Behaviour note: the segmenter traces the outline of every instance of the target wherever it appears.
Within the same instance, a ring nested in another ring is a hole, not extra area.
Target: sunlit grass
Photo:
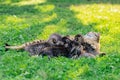
[[[89,66],[87,65],[85,65],[79,68],[73,72],[70,72],[68,75],[69,77],[74,79],[74,78],[78,79],[76,78],[80,79],[78,77],[82,75],[83,74],[87,73],[88,70],[89,72]]]
[[[48,38],[50,34],[55,33],[59,30],[58,29],[57,27],[59,26],[53,25],[48,25],[50,26],[46,26],[43,31],[41,35],[39,35],[43,37],[41,38],[47,39]]]
[[[66,27],[65,29],[66,22],[63,20],[60,21],[60,22],[55,25],[49,25],[44,28],[42,32],[37,38],[42,39],[48,39],[49,35],[54,34],[52,33],[62,32],[63,32],[63,33],[67,31]]]
[[[29,27],[29,24],[24,22],[27,20],[25,18],[21,18],[21,17],[14,15],[10,15],[12,16],[5,16],[3,20],[2,19],[2,24],[0,24],[0,28],[3,29],[7,29],[5,28],[10,29],[14,29],[18,30],[23,29]]]
[[[17,5],[21,6],[26,5],[34,5],[46,2],[46,0],[25,0],[15,3],[11,4],[13,5]],[[12,3],[12,2],[11,1],[11,3]]]
[[[11,23],[15,24],[20,23],[24,21],[25,20],[18,17],[15,15],[12,16],[8,16],[6,19],[7,24],[8,23]]]
[[[38,9],[40,12],[47,12],[51,11],[56,7],[53,5],[44,5],[42,6],[38,5],[34,7],[36,8],[34,9]]]
[[[70,9],[75,12],[76,12],[76,13],[75,17],[79,20],[81,20],[84,24],[88,24],[94,22],[103,24],[102,23],[110,22],[108,21],[114,22],[115,21],[119,21],[118,17],[119,18],[120,17],[119,12],[120,14],[120,10],[119,5],[115,5],[105,4],[106,5],[102,4],[95,4],[91,5],[81,5],[73,6],[75,5],[70,6]],[[115,15],[117,16],[114,16]]]
[[[47,22],[51,21],[56,18],[57,18],[57,14],[55,13],[51,14],[53,15],[49,15],[45,17],[40,21],[43,22]]]

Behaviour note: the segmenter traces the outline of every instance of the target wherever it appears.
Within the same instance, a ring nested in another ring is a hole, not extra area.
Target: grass
[[[119,6],[120,2],[119,0],[88,0],[90,1],[84,0],[35,0],[37,1],[31,0],[28,1],[24,0],[1,0],[0,3],[0,79],[3,80],[119,80],[120,78],[120,53],[119,49],[120,45],[120,5]],[[107,56],[102,57],[98,57],[94,59],[85,58],[77,59],[70,59],[62,57],[54,58],[50,59],[49,61],[47,57],[42,58],[40,57],[29,57],[27,52],[23,51],[19,51],[11,50],[5,52],[4,45],[7,41],[8,44],[15,45],[23,44],[23,43],[31,41],[38,39],[47,39],[50,34],[56,32],[63,35],[69,34],[70,35],[74,35],[78,33],[80,33],[85,34],[90,31],[101,32],[101,51],[107,52]]]

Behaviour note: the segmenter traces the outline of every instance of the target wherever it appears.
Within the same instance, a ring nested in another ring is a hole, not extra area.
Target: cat
[[[30,56],[34,55],[38,55],[42,49],[47,48],[45,47],[50,47],[59,45],[63,45],[62,38],[63,37],[58,34],[54,33],[53,34],[52,33],[47,41],[43,40],[39,40],[31,42],[26,43],[19,46],[9,46],[7,43],[5,47],[7,49],[13,49],[18,50],[22,49],[30,53]]]
[[[78,34],[76,35],[74,39],[74,41],[78,43],[80,48],[78,48],[79,51],[77,52],[81,53],[78,55],[88,57],[94,57],[98,55],[100,56],[104,56],[106,54],[101,52],[100,51],[100,34],[95,32],[88,32],[87,34],[83,36],[84,35]]]

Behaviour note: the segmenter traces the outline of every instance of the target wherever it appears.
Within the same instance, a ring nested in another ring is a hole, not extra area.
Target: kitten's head
[[[51,34],[48,40],[49,43],[53,45],[63,45],[62,39],[61,35],[54,33],[52,34]]]
[[[71,48],[72,46],[72,41],[68,35],[63,37],[62,38],[62,42],[63,42],[65,47],[67,48]]]
[[[94,41],[98,43],[99,43],[100,39],[100,33],[94,32],[91,32],[87,33],[84,37],[84,38],[86,41],[89,40]]]
[[[80,44],[84,43],[84,39],[83,35],[79,34],[77,34],[76,36],[75,34],[74,41]]]

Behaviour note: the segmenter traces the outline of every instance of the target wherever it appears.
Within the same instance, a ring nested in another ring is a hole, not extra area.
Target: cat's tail
[[[12,46],[6,43],[5,46],[5,51],[9,50],[10,49],[20,50],[25,48],[26,44],[23,44],[19,46]]]
[[[6,43],[5,44],[5,48],[7,52],[8,49],[12,49],[19,50],[24,49],[26,47],[30,45],[42,43],[47,41],[41,40],[35,40],[37,41],[30,42],[20,45],[16,46],[12,46]]]

